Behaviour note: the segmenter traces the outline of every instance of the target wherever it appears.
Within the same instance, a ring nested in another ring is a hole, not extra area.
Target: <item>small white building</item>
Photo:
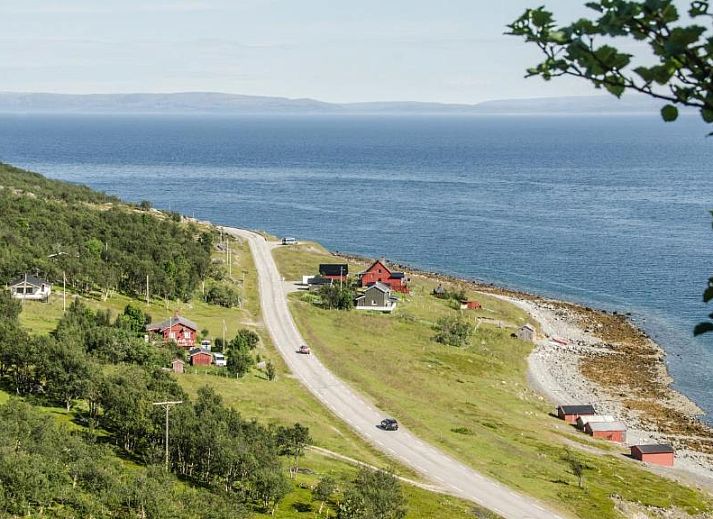
[[[519,328],[516,335],[518,339],[528,342],[534,342],[536,337],[536,333],[535,329],[531,324],[527,323]]]
[[[25,275],[13,281],[9,285],[10,290],[13,298],[27,300],[47,300],[51,292],[51,284],[47,281],[32,275],[25,274]]]

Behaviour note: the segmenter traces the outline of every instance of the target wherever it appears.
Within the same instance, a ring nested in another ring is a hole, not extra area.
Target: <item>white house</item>
[[[47,281],[31,275],[25,274],[25,275],[13,281],[9,285],[10,290],[13,298],[27,300],[46,300],[49,298],[51,291],[51,284]]]

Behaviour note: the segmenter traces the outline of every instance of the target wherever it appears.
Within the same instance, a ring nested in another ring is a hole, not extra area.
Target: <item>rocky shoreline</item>
[[[713,428],[701,421],[702,410],[693,402],[671,387],[672,380],[665,364],[666,352],[646,334],[632,323],[626,314],[595,309],[585,306],[547,298],[482,282],[463,279],[393,263],[395,267],[414,274],[508,300],[526,311],[538,328],[539,338],[529,358],[529,377],[531,386],[554,404],[573,403],[591,403],[603,414],[612,414],[629,425],[628,443],[667,442],[677,449],[677,468],[688,473],[697,482],[703,478],[706,487],[713,488]],[[364,257],[335,253],[342,258],[358,262],[371,261]],[[552,336],[565,338],[567,345],[552,341]]]

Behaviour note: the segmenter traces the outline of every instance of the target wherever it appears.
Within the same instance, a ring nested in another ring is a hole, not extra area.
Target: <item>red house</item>
[[[180,347],[189,348],[195,345],[198,327],[195,323],[181,316],[175,315],[167,320],[157,323],[153,323],[146,326],[146,330],[151,333],[161,335],[164,343],[175,341]]]
[[[631,446],[631,455],[633,458],[643,462],[666,466],[674,466],[674,450],[672,446],[665,444],[654,444],[652,445],[637,445]]]
[[[597,414],[592,405],[562,405],[557,408],[557,414],[559,418],[570,424],[576,423],[578,417],[583,416],[595,415]]]
[[[371,286],[378,282],[382,283],[390,287],[392,290],[408,294],[409,290],[407,283],[408,281],[403,272],[396,272],[389,269],[382,260],[377,260],[368,268],[359,274],[360,286],[365,287]]]
[[[210,351],[200,348],[194,348],[189,351],[189,361],[192,366],[210,366],[213,362],[213,357]]]
[[[624,423],[615,421],[616,422],[587,422],[584,427],[584,431],[589,434],[594,438],[603,439],[616,442],[623,443],[626,441],[626,435],[627,427]]]

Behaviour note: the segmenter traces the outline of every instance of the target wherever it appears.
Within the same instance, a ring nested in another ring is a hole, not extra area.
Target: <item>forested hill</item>
[[[52,282],[61,282],[64,271],[68,283],[75,291],[116,290],[132,295],[142,295],[149,275],[151,293],[160,297],[188,300],[200,281],[208,274],[213,236],[191,225],[180,225],[180,215],[168,215],[151,210],[147,203],[139,207],[130,206],[111,196],[91,190],[87,187],[48,179],[39,174],[0,164],[0,258],[0,278],[4,284],[26,273],[40,276]]]

